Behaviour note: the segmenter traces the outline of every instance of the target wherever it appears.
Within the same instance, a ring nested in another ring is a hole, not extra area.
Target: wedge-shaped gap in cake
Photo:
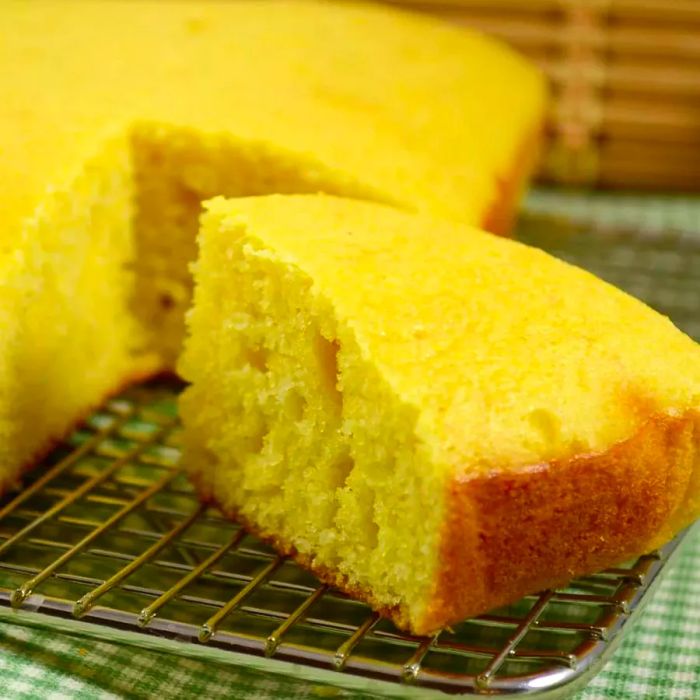
[[[235,197],[282,193],[315,193],[320,191],[349,197],[378,201],[383,199],[370,188],[352,180],[314,161],[310,156],[295,153],[260,142],[252,142],[219,132],[206,132],[160,123],[139,122],[131,126],[130,143],[134,183],[133,219],[135,288],[131,305],[142,326],[145,348],[160,354],[164,368],[174,370],[184,334],[184,317],[192,299],[192,285],[189,266],[196,258],[196,237],[202,202],[219,195]],[[264,365],[263,355],[253,358],[256,366]]]

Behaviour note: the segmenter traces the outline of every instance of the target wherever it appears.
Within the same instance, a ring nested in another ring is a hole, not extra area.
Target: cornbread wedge
[[[421,634],[654,548],[700,515],[700,348],[661,315],[591,275],[531,248],[463,226],[403,214],[387,207],[326,196],[275,196],[210,202],[201,233],[194,302],[180,372],[191,384],[181,399],[187,465],[201,493],[331,583],[369,602],[404,628]]]

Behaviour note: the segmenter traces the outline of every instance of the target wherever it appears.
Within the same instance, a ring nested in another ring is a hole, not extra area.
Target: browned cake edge
[[[526,186],[539,160],[543,143],[544,126],[542,125],[530,131],[522,140],[515,153],[511,168],[507,172],[496,174],[497,193],[495,198],[486,211],[481,222],[481,227],[485,230],[500,236],[509,236],[514,226],[519,205]]]
[[[451,481],[448,486],[447,517],[443,531],[438,579],[423,619],[411,622],[407,610],[400,606],[389,607],[374,598],[372,590],[352,585],[343,574],[318,564],[278,536],[261,530],[255,523],[229,509],[222,508],[213,494],[202,489],[195,474],[193,481],[204,501],[212,504],[282,554],[291,557],[324,582],[367,604],[401,628],[416,634],[427,634],[543,589],[564,585],[576,576],[595,572],[655,548],[659,533],[682,508],[693,472],[700,472],[700,412],[689,411],[677,417],[660,414],[653,416],[630,438],[599,454],[554,461],[512,473],[501,472],[478,478]],[[682,527],[693,518],[688,512],[677,527]]]
[[[446,511],[448,515],[442,534],[440,575],[424,618],[413,629],[421,634],[517,600],[528,593],[566,584],[570,579],[612,566],[655,548],[699,514],[683,512],[691,481],[700,472],[700,413],[690,410],[677,417],[659,413],[651,416],[633,436],[600,453],[553,461],[514,472],[497,472],[486,476],[453,480],[449,485]]]

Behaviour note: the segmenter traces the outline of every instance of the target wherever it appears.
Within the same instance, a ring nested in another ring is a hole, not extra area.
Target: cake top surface
[[[224,133],[260,147],[281,148],[341,175],[378,199],[473,222],[495,196],[493,173],[506,173],[522,135],[536,126],[542,111],[543,83],[538,72],[512,51],[490,39],[417,15],[370,5],[293,0],[220,2],[156,0],[130,1],[3,0],[0,9],[0,141],[0,217],[7,233],[33,214],[47,191],[62,189],[108,136],[127,132],[134,124],[146,122],[210,133]]]
[[[351,330],[363,353],[374,362],[397,395],[418,410],[418,430],[451,465],[474,471],[532,465],[548,460],[601,451],[630,436],[654,414],[680,412],[700,405],[700,347],[652,309],[590,274],[528,246],[498,238],[469,227],[410,216],[384,206],[324,196],[275,196],[229,200],[218,198],[207,205],[217,224],[202,235],[236,236],[242,232],[257,240],[283,264],[293,264],[313,281],[313,290],[333,304],[340,323]]]

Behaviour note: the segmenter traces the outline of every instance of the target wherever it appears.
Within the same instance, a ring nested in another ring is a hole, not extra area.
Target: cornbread
[[[63,434],[79,417],[122,383],[157,369],[172,369],[179,352],[192,286],[187,266],[193,258],[200,200],[216,195],[327,191],[503,229],[533,160],[544,106],[543,78],[511,50],[487,38],[396,10],[351,3],[264,1],[219,2],[3,0],[0,8],[0,138],[0,320],[4,326],[0,355],[0,488]]]
[[[653,310],[589,274],[534,249],[463,226],[405,214],[386,206],[325,196],[297,195],[209,201],[195,271],[195,295],[180,372],[191,384],[180,401],[185,433],[185,462],[202,494],[333,584],[364,599],[405,628],[421,634],[652,549],[700,515],[700,347]]]
[[[232,196],[284,192],[327,192],[388,203],[503,231],[533,159],[544,111],[544,79],[528,62],[494,40],[418,15],[366,4],[292,1],[180,2],[115,0],[104,1],[6,0],[0,4],[0,65],[13,67],[0,80],[0,179],[0,203],[5,235],[13,239],[47,198],[47,187],[71,195],[75,174],[103,145],[106,133],[122,134],[127,151],[114,157],[132,160],[135,198],[112,204],[115,218],[129,206],[135,232],[137,287],[132,308],[141,321],[147,349],[159,352],[168,366],[175,362],[182,340],[182,319],[191,295],[187,263],[192,259],[200,201],[218,194]]]

